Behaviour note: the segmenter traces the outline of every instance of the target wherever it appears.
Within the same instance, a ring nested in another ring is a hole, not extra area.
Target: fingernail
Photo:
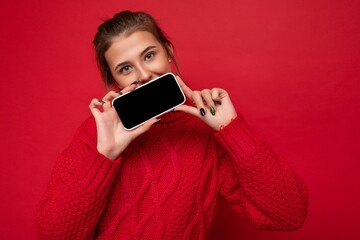
[[[215,101],[215,104],[221,105],[222,104],[221,101]]]
[[[205,116],[205,111],[202,107],[200,110],[200,114],[203,116]]]
[[[174,109],[171,111],[176,112],[180,112],[178,110]]]
[[[215,115],[215,111],[214,107],[210,107],[210,111],[213,116]]]
[[[134,81],[134,82],[129,85],[136,85],[140,83],[140,81]]]
[[[115,93],[117,93],[117,94],[121,95],[124,94],[120,91]]]
[[[100,100],[98,101],[102,104],[105,104],[106,102],[102,100]]]
[[[154,125],[158,124],[161,120],[162,119],[158,119],[153,125]]]

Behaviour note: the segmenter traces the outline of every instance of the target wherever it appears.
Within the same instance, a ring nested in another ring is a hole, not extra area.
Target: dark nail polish
[[[215,101],[215,104],[220,105],[222,104],[221,101]]]
[[[117,94],[121,95],[124,94],[120,91],[115,93],[117,93]]]
[[[158,119],[153,125],[154,125],[158,124],[161,120],[162,119]]]
[[[140,83],[140,81],[134,81],[134,82],[130,84],[132,85],[136,85]]]
[[[102,104],[105,104],[106,102],[102,100],[100,100],[98,101]]]
[[[200,110],[200,114],[203,116],[205,116],[205,111],[202,107]]]
[[[215,115],[215,108],[214,107],[210,107],[210,111],[213,116]]]

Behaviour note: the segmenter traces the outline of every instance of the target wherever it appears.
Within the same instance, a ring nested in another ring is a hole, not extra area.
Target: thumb
[[[181,105],[177,107],[173,110],[177,111],[181,111],[192,115],[198,117],[200,117],[200,114],[197,108],[187,105]]]
[[[160,119],[154,118],[152,119],[151,119],[145,122],[144,124],[137,128],[133,130],[133,134],[134,133],[136,137],[144,133],[150,129],[151,127],[151,126],[160,121]]]

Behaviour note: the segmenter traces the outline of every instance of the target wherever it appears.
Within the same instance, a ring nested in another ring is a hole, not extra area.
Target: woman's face
[[[142,84],[146,82],[171,71],[171,67],[169,61],[169,57],[165,49],[156,39],[151,33],[144,31],[137,31],[128,36],[121,35],[113,39],[113,42],[109,49],[105,52],[105,56],[113,77],[120,88],[124,88],[135,81],[140,81]]]

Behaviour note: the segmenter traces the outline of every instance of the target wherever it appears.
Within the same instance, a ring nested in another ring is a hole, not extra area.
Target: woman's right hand
[[[102,154],[108,158],[113,160],[117,158],[134,139],[143,133],[150,129],[151,126],[159,120],[155,119],[151,119],[141,126],[131,131],[125,130],[122,123],[119,118],[116,111],[111,104],[113,99],[121,94],[134,90],[137,86],[136,83],[125,88],[119,93],[112,91],[108,92],[101,100],[94,98],[90,103],[89,107],[95,119],[97,130],[97,150]]]

